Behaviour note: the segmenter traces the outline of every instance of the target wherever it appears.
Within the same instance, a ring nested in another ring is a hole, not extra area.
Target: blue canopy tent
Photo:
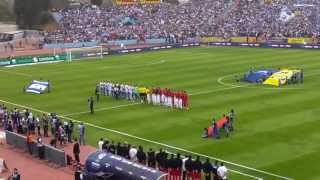
[[[108,176],[107,179],[114,180],[124,179],[129,180],[159,180],[167,176],[167,174],[163,172],[157,170],[143,165],[138,163],[133,162],[125,158],[106,152],[101,151],[97,151],[89,155],[85,163],[85,170],[87,175],[91,176]]]

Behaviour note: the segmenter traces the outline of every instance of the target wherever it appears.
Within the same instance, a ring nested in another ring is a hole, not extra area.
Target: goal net
[[[108,55],[109,53],[107,49],[106,49],[102,46],[95,46],[93,47],[73,48],[65,49],[66,56],[66,60],[69,61],[71,61],[81,59],[90,58],[99,59],[103,58],[104,55]]]

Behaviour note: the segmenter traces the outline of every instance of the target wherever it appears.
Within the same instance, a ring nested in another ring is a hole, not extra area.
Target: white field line
[[[240,73],[235,73],[233,74],[226,75],[224,76],[220,76],[217,80],[218,83],[225,86],[237,87],[241,87],[242,86],[231,84],[232,83],[227,83],[223,82],[223,79],[228,78],[226,77],[234,76]]]
[[[19,64],[13,65],[3,66],[7,68],[19,67],[26,66],[30,66],[42,64],[51,64],[56,63],[63,62],[65,61],[49,61],[47,62],[39,62],[35,63],[23,64]]]
[[[263,180],[263,178],[258,177],[245,173],[235,170],[229,169],[229,171],[234,172],[232,173],[238,174],[249,177],[253,179],[259,180]]]
[[[190,94],[189,96],[191,96],[207,94],[211,93],[216,92],[232,89],[243,87],[247,86],[248,85],[238,86],[233,85],[232,87],[228,87],[219,89],[203,91],[198,92]],[[0,72],[3,72],[16,75],[27,77],[32,77],[32,75],[23,73],[14,72],[3,70],[0,69]],[[63,115],[65,116],[69,116],[78,114],[78,113],[72,113],[70,114]],[[89,112],[91,111],[85,111],[83,112],[79,112],[79,115],[80,114],[84,114]],[[148,65],[153,64],[158,64],[166,62],[164,60],[159,63],[151,63]],[[102,108],[102,110],[97,109],[96,111],[108,110],[108,108]],[[109,108],[111,109],[120,108],[118,107],[114,107],[116,108]],[[125,107],[121,105],[120,107],[121,107]],[[228,86],[227,84],[224,86]],[[230,76],[229,74],[228,76]]]
[[[118,109],[124,107],[132,106],[137,105],[142,103],[131,103],[129,104],[125,104],[116,106],[108,107],[107,107],[96,109],[93,111],[96,112],[103,111],[113,109]],[[78,112],[66,114],[60,115],[63,116],[67,116],[78,115],[83,114],[90,113],[90,111],[81,111],[83,112]]]
[[[102,130],[106,131],[125,136],[135,139],[136,139],[150,143],[155,144],[172,149],[173,149],[191,154],[209,158],[215,160],[239,167],[256,172],[266,175],[278,178],[279,179],[290,180],[294,180],[291,178],[279,175],[269,172],[257,169],[243,165],[231,162],[215,157],[195,152],[181,148],[166,144],[151,140],[143,138],[133,135],[123,132],[107,128],[102,127],[89,123],[86,122],[85,125],[93,127]],[[34,108],[18,104],[0,99],[0,102],[13,105],[19,107],[30,109],[30,110],[42,113],[48,113],[48,112]],[[78,120],[71,118],[65,116],[57,115],[59,117],[65,119],[71,120],[78,123],[83,122]],[[240,174],[238,171],[232,171],[232,172]],[[245,174],[241,172],[241,176]],[[256,179],[260,177],[255,177]]]
[[[232,89],[241,88],[259,88],[263,89],[278,90],[285,90],[300,89],[304,89],[302,88],[287,88],[289,87],[281,88],[276,88],[258,87],[252,86],[252,84],[236,85],[237,84],[227,83],[223,82],[223,78],[224,79],[231,76],[238,75],[241,73],[235,73],[233,74],[226,75],[224,76],[220,76],[217,80],[218,83],[226,87],[222,88],[220,88],[212,90],[201,91],[189,94],[189,96],[193,96],[206,94],[223,91]],[[314,72],[316,73],[306,74],[305,77],[309,77],[313,76],[318,75],[320,74],[320,72]]]
[[[132,106],[137,105],[142,103],[129,103],[131,104],[127,104],[110,107],[106,107],[97,109],[94,110],[94,112],[106,111],[104,110],[118,109],[124,107]],[[237,87],[227,87],[225,88],[217,89],[209,91],[204,91],[188,95],[191,96],[206,94],[216,92],[223,91],[225,90],[239,88]],[[81,112],[77,112],[66,114],[60,115],[63,116],[70,116],[68,117],[75,115],[86,114],[91,112],[89,111],[83,111]]]
[[[224,86],[228,86],[227,87],[219,88],[220,89],[209,90],[197,92],[189,94],[189,96],[193,96],[207,94],[217,92],[224,91],[226,90],[240,88],[250,86],[250,84],[240,85],[232,85],[226,84],[222,82],[222,84],[219,82],[221,81],[219,77],[218,82],[218,83]],[[228,76],[230,76],[229,74]]]
[[[123,107],[125,107],[137,105],[142,103],[129,103],[131,104],[127,104],[110,107],[106,107],[93,110],[95,111],[93,112],[97,112],[104,111],[114,109],[119,109]],[[232,89],[239,88],[237,87],[227,87],[225,88],[217,89],[209,91],[204,91],[188,95],[191,96],[206,94],[216,92]],[[91,112],[89,111],[83,111],[81,112],[77,112],[66,114],[60,115],[63,116],[67,116],[69,117],[75,115],[86,114]]]
[[[119,109],[123,107],[125,107],[137,105],[142,103],[132,103],[128,104],[125,104],[117,106],[107,107],[96,109],[95,108],[94,112],[98,112],[103,111],[114,109]],[[237,87],[226,87],[228,88],[215,89],[215,90],[207,91],[203,91],[196,93],[188,95],[191,96],[206,94],[216,92],[223,91],[225,90],[239,88]],[[63,114],[60,116],[70,116],[68,117],[72,116],[77,115],[90,113],[90,111],[82,111],[80,112],[76,112],[67,114]]]
[[[281,90],[300,89],[304,89],[302,88],[276,88],[258,87],[253,87],[255,86],[249,87],[251,84],[243,85],[236,85],[231,83],[227,83],[223,82],[223,79],[228,78],[226,77],[242,74],[240,73],[234,73],[232,74],[227,75],[223,76],[220,76],[217,80],[218,83],[224,86],[228,86],[224,88],[211,90],[201,91],[189,94],[189,96],[193,96],[207,94],[215,92],[217,92],[231,89],[242,88],[258,88],[274,90]],[[1,72],[4,72],[22,76],[31,77],[32,77],[32,75],[23,73],[12,72],[3,70],[0,69]],[[164,60],[159,61],[161,62],[155,62],[144,65],[134,65],[130,67],[137,67],[144,66],[161,64],[167,62]],[[308,77],[318,75],[320,74],[320,72],[314,72],[316,73],[306,74],[305,77]],[[106,67],[101,67],[104,68],[112,68],[109,66],[104,66]],[[87,112],[82,112],[79,114],[83,114]],[[75,115],[73,114],[71,114],[71,115]],[[69,115],[70,117],[70,113]]]

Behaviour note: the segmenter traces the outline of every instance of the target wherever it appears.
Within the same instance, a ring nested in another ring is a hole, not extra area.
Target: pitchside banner
[[[115,3],[118,5],[126,5],[141,4],[156,4],[161,3],[161,0],[115,0]]]
[[[291,44],[305,44],[306,43],[306,39],[304,38],[288,38],[288,43]]]
[[[128,5],[137,4],[137,1],[135,0],[116,0],[116,4],[119,5]]]
[[[247,42],[250,43],[256,43],[257,42],[257,38],[255,37],[247,37]]]
[[[229,39],[227,39],[220,37],[201,37],[200,40],[200,42],[204,43],[215,42],[229,42]]]
[[[66,56],[64,55],[56,55],[54,56],[28,56],[20,57],[12,59],[11,60],[10,64],[12,65],[19,64],[37,63],[42,62],[57,61],[61,61],[66,59]]]
[[[229,38],[215,37],[202,37],[200,38],[200,42],[204,43],[217,42],[236,42],[241,43],[246,42],[251,43],[255,43],[257,42],[257,38],[255,37],[248,37],[245,36],[241,37],[233,37]]]
[[[157,4],[161,3],[161,0],[140,0],[140,3],[143,4]]]
[[[243,37],[231,37],[231,42],[235,42],[238,43],[236,42],[240,43],[247,42],[248,38],[245,36]]]

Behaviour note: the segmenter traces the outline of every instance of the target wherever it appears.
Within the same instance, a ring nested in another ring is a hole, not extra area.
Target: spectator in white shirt
[[[130,160],[136,162],[137,162],[137,150],[135,146],[132,146],[129,151]]]
[[[187,175],[187,171],[185,166],[185,162],[188,160],[188,156],[186,154],[185,158],[182,159],[182,165],[181,169],[182,167],[183,178],[181,179],[185,179],[186,175]]]
[[[102,151],[103,147],[102,149],[104,142],[103,138],[102,137],[98,143],[98,147],[99,151]]]
[[[222,162],[221,165],[218,167],[217,172],[218,175],[221,180],[227,180],[227,174],[228,170],[227,169]]]

